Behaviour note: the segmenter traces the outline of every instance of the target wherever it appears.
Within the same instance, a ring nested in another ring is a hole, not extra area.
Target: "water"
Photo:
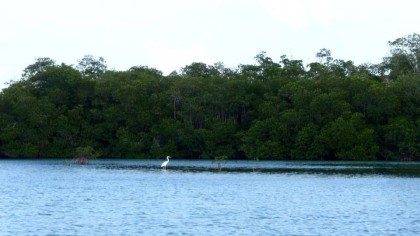
[[[167,170],[159,169],[161,161],[113,161],[97,160],[86,166],[73,165],[62,160],[35,161],[31,160],[20,161],[0,160],[0,235],[420,235],[420,165],[403,163],[347,163],[313,162],[226,162],[221,173],[216,170],[217,163],[205,161],[183,161],[172,159]]]

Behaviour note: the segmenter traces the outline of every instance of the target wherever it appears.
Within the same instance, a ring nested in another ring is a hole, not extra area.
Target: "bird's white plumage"
[[[161,166],[161,167],[166,168],[166,166],[167,166],[169,162],[169,158],[172,158],[169,156],[167,156],[167,161],[163,162]]]

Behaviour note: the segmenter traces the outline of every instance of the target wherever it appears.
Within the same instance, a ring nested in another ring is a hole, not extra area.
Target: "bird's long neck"
[[[169,162],[169,157],[167,157],[167,161]]]

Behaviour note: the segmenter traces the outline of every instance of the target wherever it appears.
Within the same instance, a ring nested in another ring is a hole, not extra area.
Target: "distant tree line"
[[[390,51],[381,64],[368,64],[356,65],[352,62],[332,58],[330,50],[322,49],[317,55],[317,61],[304,66],[302,60],[293,60],[283,55],[277,62],[262,52],[255,57],[256,65],[241,65],[234,69],[224,67],[223,62],[210,65],[202,63],[192,63],[166,77],[159,70],[137,65],[126,71],[108,70],[104,59],[86,55],[77,65],[58,64],[50,58],[40,58],[24,70],[21,80],[12,82],[0,94],[0,152],[2,157],[74,157],[78,149],[88,147],[105,158],[161,158],[168,155],[178,158],[210,158],[225,156],[231,159],[316,160],[420,160],[420,34],[413,34],[389,42]]]

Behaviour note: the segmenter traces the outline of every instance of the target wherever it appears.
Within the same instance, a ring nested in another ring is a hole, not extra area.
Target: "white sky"
[[[5,82],[20,79],[23,69],[40,57],[49,57],[59,63],[74,64],[85,55],[90,54],[96,57],[104,57],[110,69],[126,70],[133,66],[147,66],[156,68],[167,74],[193,62],[203,62],[209,64],[221,61],[228,67],[236,67],[240,64],[255,64],[254,56],[263,50],[275,61],[279,61],[281,55],[286,54],[289,58],[301,60],[305,63],[315,61],[315,54],[322,48],[330,49],[334,58],[354,61],[357,64],[369,62],[378,64],[388,52],[387,42],[414,33],[420,33],[420,0],[414,0],[166,0],[0,0],[0,88],[6,87]]]

